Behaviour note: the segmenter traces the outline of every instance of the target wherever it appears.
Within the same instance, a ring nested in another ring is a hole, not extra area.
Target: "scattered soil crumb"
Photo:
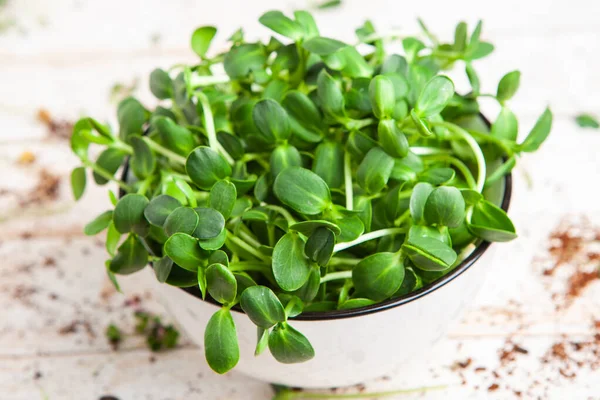
[[[457,361],[453,364],[451,368],[452,370],[465,369],[469,367],[472,363],[472,359],[471,358],[467,358],[466,360],[461,361]]]
[[[493,384],[489,386],[487,390],[490,392],[491,392],[495,391],[499,389],[499,385],[497,383],[493,383]]]
[[[79,327],[83,327],[86,333],[90,339],[96,338],[96,335],[92,328],[90,322],[83,320],[75,320],[70,323],[60,328],[58,332],[61,335],[66,335],[75,333],[79,331]]]
[[[48,110],[42,108],[38,110],[37,119],[41,122],[46,126],[48,131],[47,135],[51,138],[57,138],[63,140],[70,139],[73,128],[73,123],[69,121],[65,120],[58,120],[52,117],[52,116]]]
[[[34,374],[33,378],[34,380],[38,380],[38,379],[42,378],[43,375],[42,374],[40,371],[36,371]]]
[[[41,170],[39,174],[38,183],[26,197],[20,200],[21,207],[24,207],[36,204],[42,204],[47,202],[56,200],[58,198],[61,181],[60,177],[51,173],[46,170]]]

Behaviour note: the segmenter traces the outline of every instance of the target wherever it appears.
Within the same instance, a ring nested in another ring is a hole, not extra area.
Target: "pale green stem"
[[[404,221],[410,217],[410,209],[407,209],[403,214],[394,221],[394,225],[396,226],[400,226]]]
[[[83,165],[90,168],[100,176],[110,181],[114,182],[121,188],[126,191],[130,193],[134,191],[132,187],[120,180],[116,178],[110,173],[104,169],[91,162],[87,160],[83,160]]]
[[[347,210],[353,210],[353,194],[352,179],[351,162],[351,158],[350,153],[346,151],[344,157],[344,173],[345,185],[346,205]]]
[[[485,184],[486,174],[486,164],[485,159],[480,147],[474,138],[465,130],[454,124],[446,122],[432,122],[433,125],[444,127],[460,137],[467,143],[473,152],[477,163],[477,168],[478,170],[475,190],[481,193]]]
[[[143,139],[148,145],[151,149],[173,161],[182,165],[186,165],[186,158],[160,145],[150,139],[144,136]]]
[[[226,83],[230,82],[230,78],[226,75],[220,76],[210,76],[194,75],[190,75],[190,83],[191,87],[195,89],[200,87]]]
[[[257,248],[263,245],[251,235],[245,232],[240,230],[238,233],[238,236],[249,244]]]
[[[334,246],[333,253],[349,248],[367,241],[390,235],[406,233],[406,229],[402,228],[386,228],[383,229],[367,233],[360,236],[356,239],[352,241],[348,242],[339,243]]]
[[[241,262],[233,262],[229,264],[229,268],[232,272],[241,271],[253,271],[264,272],[269,270],[271,268],[267,265],[262,263],[245,261]]]
[[[410,147],[410,151],[417,155],[427,155],[448,154],[452,154],[452,151],[448,149],[442,149],[434,147],[420,147],[416,146],[414,147]]]
[[[471,189],[475,190],[476,186],[476,183],[471,172],[467,166],[460,160],[454,157],[442,155],[431,155],[428,159],[434,160],[445,161],[457,168],[461,173],[464,177],[468,185]]]
[[[152,179],[152,177],[149,178],[142,181],[141,182],[137,192],[139,194],[145,195],[145,194],[149,187],[151,183]]]
[[[263,206],[267,208],[275,211],[281,214],[287,221],[289,225],[295,224],[296,222],[295,218],[285,209],[279,206],[273,205],[263,204]]]
[[[194,94],[198,99],[202,107],[203,111],[205,130],[206,130],[209,143],[209,146],[214,150],[220,153],[226,160],[229,164],[233,165],[235,162],[234,160],[220,144],[217,139],[213,116],[212,110],[208,98],[204,93],[200,92],[195,92]]]
[[[265,262],[269,263],[271,262],[271,258],[261,253],[243,240],[235,236],[232,232],[228,231],[227,241],[233,242],[236,245],[240,247],[257,258]]]
[[[334,280],[344,279],[348,279],[352,277],[352,271],[337,271],[339,272],[334,272],[326,274],[325,276],[321,277],[320,283],[322,284],[322,283]]]
[[[361,261],[361,259],[355,258],[354,258],[333,257],[332,257],[327,265],[333,267],[344,265],[353,266],[357,264]]]

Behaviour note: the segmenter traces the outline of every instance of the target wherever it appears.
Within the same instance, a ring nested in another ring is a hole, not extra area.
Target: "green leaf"
[[[207,239],[200,239],[199,244],[202,249],[211,251],[220,249],[225,244],[227,237],[227,230],[223,229],[218,235],[213,238]]]
[[[464,22],[460,22],[457,26],[455,30],[454,42],[453,47],[456,52],[461,52],[465,50],[467,43],[467,24]]]
[[[150,89],[154,96],[160,99],[171,99],[174,95],[174,89],[172,80],[167,72],[157,67],[150,75]]]
[[[281,237],[274,248],[272,259],[272,267],[274,276],[276,281],[281,288],[286,291],[292,291],[298,289],[307,281],[310,271],[310,262],[304,254],[305,243],[296,233],[290,232]]]
[[[191,207],[179,207],[172,211],[167,217],[164,223],[164,230],[169,237],[178,232],[184,233],[191,235],[195,230],[198,224],[199,218],[197,213]]]
[[[121,237],[121,235],[116,229],[113,222],[111,221],[108,226],[105,246],[108,253],[112,256],[114,256],[119,242]]]
[[[113,211],[109,210],[102,213],[84,227],[84,233],[89,236],[95,235],[101,232],[108,227],[112,221]]]
[[[127,238],[119,247],[117,253],[110,263],[109,269],[113,273],[125,275],[134,273],[144,268],[148,263],[148,253],[145,247],[139,240],[135,234],[130,234]]]
[[[86,176],[85,167],[77,167],[72,171],[70,180],[72,191],[75,200],[79,200],[85,192],[86,184],[87,181]]]
[[[324,9],[337,7],[341,5],[343,1],[339,0],[329,0],[324,2],[318,5],[319,10],[320,9]]]
[[[352,215],[342,215],[335,219],[336,224],[341,228],[341,232],[338,238],[338,242],[346,242],[351,241],[356,239],[364,232],[365,228],[359,215],[357,213]]]
[[[263,353],[264,351],[268,346],[268,344],[269,330],[258,327],[257,328],[257,344],[256,346],[254,355],[257,356]]]
[[[472,88],[473,93],[477,95],[478,94],[480,93],[480,81],[478,76],[476,72],[472,66],[471,63],[467,63],[466,66],[465,70],[470,84]]]
[[[162,143],[165,147],[183,156],[187,156],[196,146],[197,144],[193,134],[186,128],[179,125],[171,119],[167,117],[160,116],[152,118],[152,126],[156,128]]]
[[[350,299],[341,304],[338,308],[339,310],[343,310],[354,309],[376,304],[376,301],[370,300],[372,299],[360,298],[353,298],[355,299]]]
[[[419,40],[413,37],[407,37],[402,40],[402,44],[408,61],[411,65],[414,62],[419,52],[425,48],[425,45]]]
[[[411,194],[410,201],[410,212],[413,219],[418,225],[423,220],[424,212],[425,205],[428,198],[434,189],[430,183],[420,182],[415,185]]]
[[[493,124],[491,130],[491,135],[499,138],[512,141],[516,141],[518,133],[518,122],[516,117],[509,108],[503,107],[500,112],[496,120]]]
[[[192,151],[187,158],[186,163],[186,170],[193,183],[204,190],[210,190],[215,183],[230,176],[232,172],[231,167],[221,155],[210,148],[205,146],[200,146]]]
[[[491,242],[505,242],[515,239],[517,236],[515,228],[512,222],[504,210],[503,210],[487,200],[481,200],[474,206],[471,218],[468,224],[468,229],[476,236]]]
[[[507,101],[513,97],[519,87],[520,81],[520,71],[516,70],[508,73],[502,77],[498,85],[496,98],[501,102]]]
[[[299,363],[307,361],[314,357],[314,350],[307,338],[298,331],[285,322],[282,322],[274,327],[269,336],[268,344],[270,352],[276,360],[284,364]]]
[[[227,269],[224,265],[216,263],[209,266],[206,270],[206,274],[207,288],[210,295],[218,302],[225,305],[231,305],[235,300],[237,292],[237,282],[232,272]]]
[[[234,207],[237,196],[237,193],[235,185],[228,181],[223,180],[215,183],[210,191],[210,198],[209,196],[210,207],[218,211],[226,220],[230,216]]]
[[[291,130],[294,136],[311,143],[316,143],[322,140],[324,128],[321,114],[315,104],[303,93],[296,90],[287,92],[282,102],[283,106],[287,112]]]
[[[553,115],[548,107],[544,112],[539,118],[534,126],[526,138],[520,146],[520,149],[525,152],[533,152],[537,150],[546,139],[550,133],[552,125]]]
[[[440,240],[431,237],[413,236],[409,236],[406,242],[403,244],[402,248],[417,268],[426,271],[442,271],[451,267],[456,260],[457,256],[451,247]]]
[[[234,48],[225,55],[223,63],[226,74],[232,79],[240,79],[245,77],[253,70],[262,68],[267,60],[266,55],[262,46],[258,44],[242,44]]]
[[[297,22],[289,18],[279,11],[268,11],[259,18],[259,22],[263,25],[278,33],[295,41],[300,40],[304,34],[304,28]]]
[[[217,31],[216,27],[209,26],[205,26],[196,29],[192,34],[191,43],[191,48],[199,57],[204,58]]]
[[[312,267],[308,279],[304,285],[291,293],[296,296],[305,302],[312,302],[316,297],[318,293],[320,286],[320,281],[321,275],[319,267]],[[303,310],[300,310],[301,313]]]
[[[329,221],[321,220],[311,220],[307,221],[303,221],[289,226],[289,229],[301,233],[307,237],[311,235],[316,229],[321,228],[326,228],[331,231],[336,235],[339,235],[341,232],[340,228],[334,223]]]
[[[380,120],[378,126],[378,136],[379,142],[386,153],[395,158],[403,158],[408,154],[409,148],[409,144],[405,135],[398,128],[395,120],[389,119],[385,120]]]
[[[287,140],[290,136],[291,132],[290,123],[287,113],[283,107],[278,102],[271,99],[264,99],[255,104],[252,114],[255,124],[262,136],[267,142],[272,143],[279,141]]]
[[[113,219],[116,229],[121,233],[125,233],[134,232],[141,236],[146,236],[149,231],[149,225],[144,215],[145,208],[149,205],[149,201],[145,196],[138,194],[127,194],[119,200],[114,210]]]
[[[91,123],[88,118],[82,118],[75,123],[73,127],[73,132],[70,139],[70,145],[73,152],[75,154],[81,159],[86,159],[90,142],[84,133],[92,129]]]
[[[378,119],[390,118],[393,112],[395,105],[395,98],[394,85],[390,79],[382,75],[378,75],[372,79],[369,85],[369,96],[373,108],[373,112]]]
[[[197,273],[197,279],[199,290],[200,290],[202,299],[205,300],[205,298],[207,291],[207,287],[206,272],[204,266],[198,266]],[[210,264],[210,259],[209,262]]]
[[[373,69],[359,52],[357,49],[351,46],[347,46],[339,51],[324,57],[325,64],[332,69],[341,71],[343,75],[353,78],[370,78],[373,74]]]
[[[239,348],[235,324],[231,315],[229,308],[224,307],[215,313],[210,319],[206,327],[204,337],[205,357],[212,370],[220,374],[223,374],[234,368],[239,360]]]
[[[328,186],[323,179],[309,170],[299,167],[291,167],[282,171],[275,180],[274,185],[274,193],[280,201],[297,212],[308,215],[314,215],[323,212],[331,203],[331,197]]]
[[[319,36],[319,30],[313,17],[309,12],[301,10],[296,10],[298,11],[294,11],[294,15],[297,22],[303,27],[304,31],[304,38],[309,39],[314,37]]]
[[[164,256],[158,260],[153,262],[153,267],[157,280],[162,283],[166,282],[167,278],[168,278],[170,273],[173,266],[173,262],[168,256]]]
[[[225,224],[225,220],[222,214],[217,210],[210,208],[194,208],[199,217],[199,221],[197,227],[193,233],[193,236],[199,239],[211,239],[217,237],[223,231]]]
[[[172,259],[176,264],[185,269],[196,273],[198,266],[205,264],[205,255],[202,249],[199,247],[198,240],[191,236],[184,233],[175,233],[164,243],[164,253]]]
[[[236,160],[238,160],[243,157],[245,151],[244,146],[240,139],[238,137],[226,132],[221,131],[217,133],[217,138],[219,142],[228,153]]]
[[[473,205],[477,203],[481,200],[483,199],[483,195],[477,191],[476,190],[468,189],[460,189],[460,191],[467,206],[472,205]]]
[[[251,286],[244,290],[241,296],[240,303],[241,307],[255,325],[264,329],[268,329],[278,323],[286,320],[286,317],[283,306],[272,290],[264,286]]]
[[[335,79],[330,76],[324,68],[318,75],[317,84],[317,91],[321,107],[324,112],[334,118],[340,118],[345,117],[345,101],[343,93]]]
[[[270,185],[269,178],[267,174],[263,174],[258,178],[254,187],[254,197],[258,200],[262,202],[266,201],[270,193]]]
[[[421,136],[425,137],[429,137],[433,135],[429,128],[423,119],[420,118],[417,114],[414,109],[410,111],[410,116],[416,128]]]
[[[593,115],[587,114],[579,114],[575,119],[575,120],[578,125],[579,126],[583,128],[591,128],[596,129],[600,128],[600,124],[597,119]]]
[[[479,42],[476,47],[472,47],[466,55],[466,60],[474,60],[478,59],[483,58],[492,53],[495,47],[490,43],[486,42]]]
[[[103,169],[111,175],[115,176],[114,175],[123,163],[125,159],[126,155],[123,151],[113,148],[108,148],[102,151],[96,161],[96,165]],[[94,172],[93,174],[94,180],[98,185],[103,185],[109,182],[106,178]]]
[[[394,159],[388,155],[385,151],[378,147],[373,147],[367,154],[360,164],[357,171],[357,181],[360,186],[369,193],[378,193],[384,188],[388,181],[394,165]]]
[[[156,167],[156,157],[146,142],[140,136],[134,135],[130,135],[130,142],[134,150],[134,153],[130,161],[133,172],[140,179],[145,179],[151,175]]]
[[[107,260],[105,263],[106,272],[109,279],[118,293],[123,293],[117,280],[115,275],[110,271],[110,260]]]
[[[131,97],[128,97],[119,103],[117,113],[118,121],[120,128],[120,135],[121,139],[127,139],[130,134],[143,134],[143,126],[146,121],[146,111],[139,101]]]
[[[320,266],[325,267],[329,262],[333,254],[333,250],[335,243],[335,234],[327,228],[323,227],[318,227],[308,238],[304,250],[305,255],[312,261],[317,263]]]
[[[431,184],[436,186],[445,184],[451,181],[455,177],[455,173],[454,169],[445,167],[441,167],[439,168],[431,168],[426,170],[420,174],[418,178],[420,181],[427,182]]]
[[[403,281],[405,272],[403,264],[398,253],[381,252],[369,256],[360,261],[352,270],[352,279],[356,290],[360,295],[376,301],[381,301],[389,297],[397,291]]]
[[[168,195],[159,195],[151,200],[147,206],[144,211],[144,215],[147,220],[152,224],[156,226],[163,227],[164,224],[168,216],[176,209],[181,206],[181,203],[176,199]]]
[[[315,37],[305,41],[302,45],[305,49],[312,53],[322,56],[329,55],[335,53],[349,45],[337,40],[324,37]]]
[[[270,158],[270,162],[271,172],[272,177],[277,177],[281,171],[289,167],[302,167],[302,161],[301,156],[298,150],[293,146],[287,144],[283,144],[276,147],[271,154]]]
[[[325,141],[317,146],[315,153],[312,167],[312,171],[322,178],[328,186],[330,188],[340,188],[344,181],[344,149],[341,143],[330,141]]]
[[[451,80],[445,76],[439,75],[432,78],[424,87],[419,97],[415,106],[415,111],[419,117],[426,117],[440,113],[450,101],[454,94],[454,86]]]
[[[458,227],[464,219],[465,215],[465,202],[461,193],[457,188],[449,186],[436,187],[427,198],[424,210],[424,217],[426,222],[430,225],[435,224],[452,228]]]

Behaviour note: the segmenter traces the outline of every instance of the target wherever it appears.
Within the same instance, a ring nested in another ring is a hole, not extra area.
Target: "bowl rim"
[[[489,248],[492,243],[487,241],[481,241],[471,253],[456,267],[450,272],[418,290],[399,297],[374,304],[351,309],[308,312],[304,312],[290,319],[296,321],[324,321],[358,317],[388,310],[417,300],[441,288],[462,274],[478,261]],[[507,213],[512,195],[512,173],[507,173],[504,178],[504,191],[500,207]],[[199,300],[217,306],[221,305],[208,299],[203,300],[199,295],[199,290],[196,285],[191,287],[176,287],[195,297]],[[122,173],[123,178],[126,178],[129,170],[129,160],[126,160]],[[237,313],[245,314],[242,310],[237,307],[232,307],[231,310]],[[120,189],[119,194],[121,198],[123,194]],[[487,121],[484,116],[484,121]]]

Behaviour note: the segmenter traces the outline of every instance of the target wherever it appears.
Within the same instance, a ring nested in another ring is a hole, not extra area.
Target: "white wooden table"
[[[38,108],[46,108],[56,118],[73,119],[86,113],[101,120],[114,119],[115,105],[109,102],[109,90],[115,82],[129,83],[140,78],[139,96],[151,105],[146,76],[153,68],[195,58],[188,48],[189,36],[195,27],[207,24],[219,26],[219,44],[241,24],[251,36],[265,36],[267,32],[255,21],[266,9],[278,8],[288,11],[313,5],[305,0],[220,1],[162,1],[10,0],[0,10],[0,22],[14,19],[15,25],[0,32],[0,399],[97,399],[106,394],[122,399],[269,399],[271,387],[233,372],[223,377],[212,373],[203,362],[203,354],[184,337],[178,349],[151,355],[140,337],[128,336],[118,352],[111,351],[103,332],[111,321],[132,332],[133,307],[122,307],[126,300],[139,295],[142,307],[170,319],[149,289],[149,283],[138,275],[120,279],[126,295],[113,292],[104,274],[104,249],[98,239],[82,236],[82,225],[108,206],[105,190],[91,187],[80,203],[73,203],[67,177],[75,162],[66,141],[48,136],[47,129],[35,119]],[[445,384],[445,389],[396,398],[466,399],[511,398],[600,399],[598,372],[592,369],[600,356],[600,343],[591,343],[600,330],[592,321],[600,319],[600,284],[594,280],[567,306],[563,303],[566,286],[575,270],[590,271],[597,267],[594,246],[599,246],[600,206],[598,195],[600,132],[577,128],[572,117],[581,110],[600,114],[599,3],[586,0],[531,2],[508,0],[501,2],[423,0],[419,1],[344,0],[342,7],[314,12],[324,34],[350,40],[354,28],[368,17],[383,31],[397,29],[409,33],[417,33],[416,16],[422,16],[441,37],[451,37],[455,23],[462,19],[472,24],[479,18],[485,19],[484,37],[497,45],[495,55],[478,64],[484,89],[492,92],[503,73],[518,67],[522,72],[521,90],[512,104],[525,133],[548,103],[556,114],[553,134],[539,153],[524,158],[516,172],[511,214],[520,234],[519,240],[503,245],[479,296],[446,338],[415,367],[366,384],[365,392]],[[548,236],[561,222],[568,221],[588,236],[576,257],[546,277],[542,271],[553,263]],[[38,184],[41,169],[61,178],[56,198],[42,199],[35,206],[21,206]],[[37,160],[29,166],[16,162],[24,151],[31,151]],[[513,344],[523,347],[512,354],[501,356],[501,350]],[[563,342],[569,359],[558,360]],[[555,356],[543,363],[543,359],[554,349]]]

